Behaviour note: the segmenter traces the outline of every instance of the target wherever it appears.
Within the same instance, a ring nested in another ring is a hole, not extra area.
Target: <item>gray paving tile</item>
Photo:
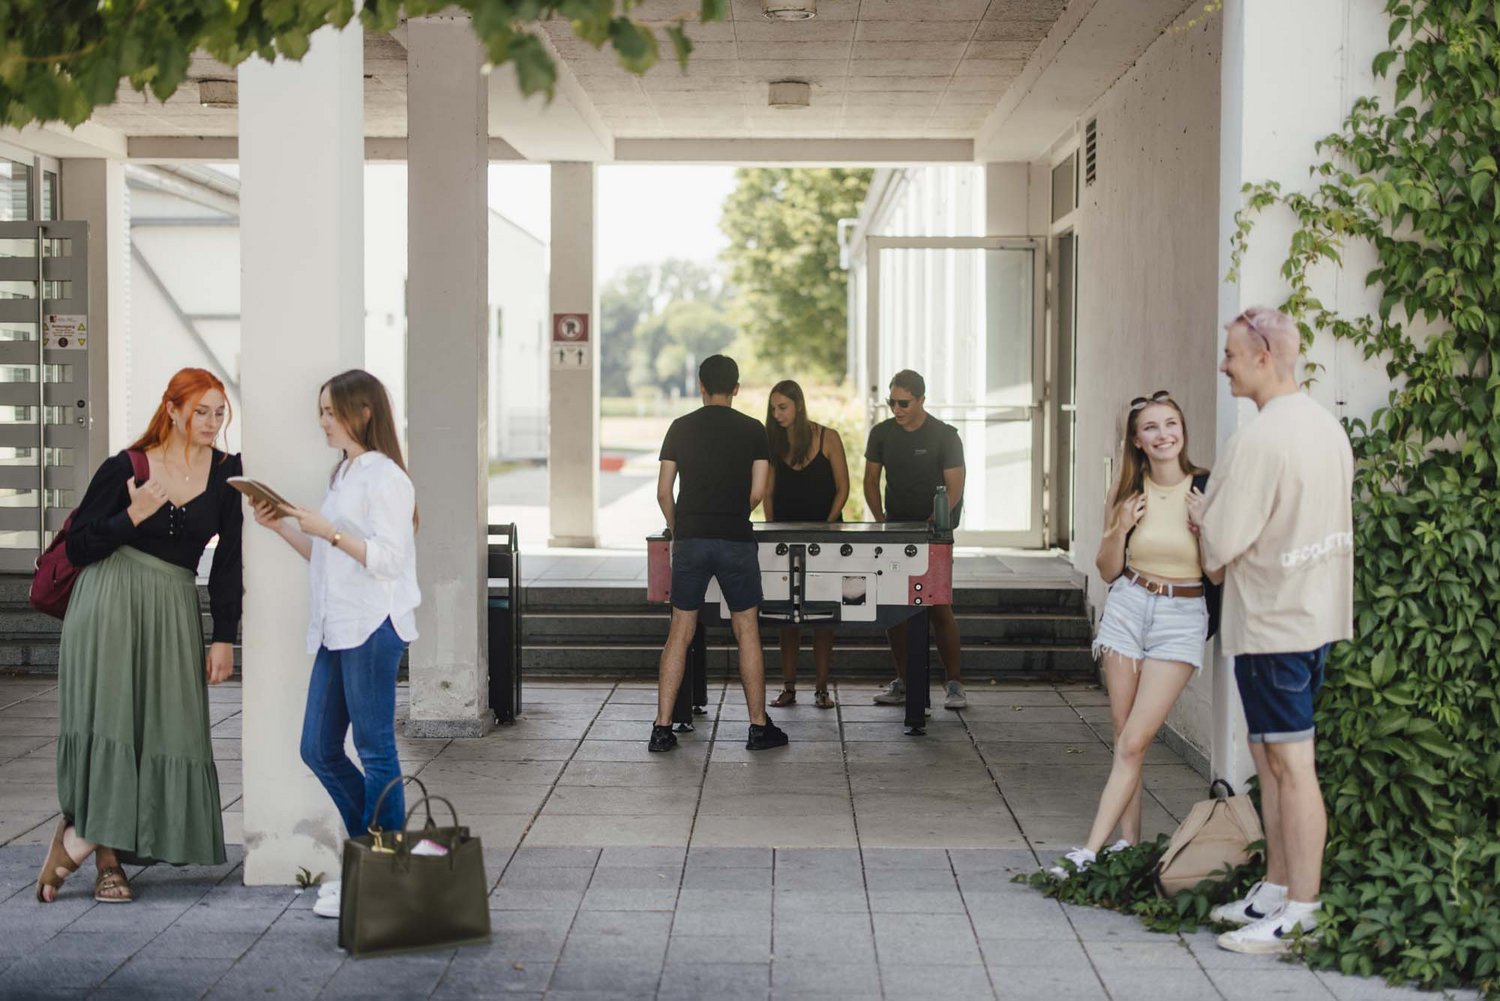
[[[674,917],[671,934],[673,939],[692,936],[705,936],[714,937],[735,936],[765,942],[769,950],[772,922],[772,915],[768,904],[764,908],[752,910],[710,909],[698,911],[685,911],[679,908]]]
[[[59,955],[44,952],[19,958],[0,975],[0,997],[25,997],[36,991],[53,989],[70,990],[89,990],[101,983],[126,961],[123,957],[111,957],[80,955],[70,956],[67,962],[59,962]]]
[[[676,964],[723,964],[750,963],[767,964],[771,961],[770,930],[768,925],[763,935],[674,935],[669,941],[667,952],[667,964],[669,968]]]
[[[941,965],[913,964],[899,961],[892,963],[881,962],[880,972],[885,996],[894,999],[917,998],[941,998],[945,1001],[992,1001],[996,996],[987,971],[982,965]]]
[[[1111,941],[1085,940],[1084,945],[1092,961],[1101,972],[1118,968],[1162,970],[1183,969],[1198,970],[1200,966],[1195,956],[1182,941],[1174,936],[1160,935],[1156,941]]]
[[[1098,974],[1113,1001],[1202,1001],[1221,997],[1211,980],[1201,969],[1179,969],[1157,970],[1119,967],[1098,969]]]
[[[965,915],[931,914],[873,914],[873,921],[879,954],[886,963],[905,956],[932,965],[980,964],[982,959],[971,923]]]
[[[863,914],[803,913],[790,915],[778,915],[775,920],[772,948],[778,960],[807,960],[836,958],[846,962],[875,962],[875,940],[869,917]]]
[[[527,995],[541,996],[552,976],[554,963],[546,961],[527,961],[494,959],[490,957],[467,959],[461,949],[430,996],[433,1001],[469,1001],[476,998],[504,997],[508,998]]]
[[[581,991],[614,992],[616,996],[638,993],[655,994],[662,973],[662,956],[651,959],[627,958],[614,958],[605,964],[590,958],[560,960],[554,969],[548,990],[550,995],[553,991]]]
[[[691,870],[698,867],[715,868],[771,868],[773,859],[773,850],[769,848],[758,848],[692,846],[688,848],[687,861],[687,869]]]
[[[815,959],[778,959],[771,966],[771,979],[774,997],[790,994],[836,994],[851,998],[871,998],[880,996],[878,970],[873,960],[867,963],[832,962]]]
[[[1111,1001],[1098,978],[1088,966],[1062,968],[989,964],[987,968],[998,998],[1022,1001]]]
[[[708,966],[689,964],[675,964],[669,960],[663,972],[658,997],[659,1001],[697,1001],[711,997],[717,1001],[762,1001],[769,996],[771,973],[769,962],[723,962]]]
[[[234,963],[234,959],[161,956],[136,956],[113,973],[104,984],[105,990],[133,992],[137,997],[155,997],[164,993],[185,994],[200,997],[219,981]]]
[[[1226,1001],[1259,1001],[1263,999],[1296,999],[1300,1001],[1331,1001],[1335,995],[1314,972],[1303,967],[1290,965],[1280,970],[1246,970],[1218,969],[1209,971],[1210,979]]]
[[[646,911],[673,911],[678,897],[678,888],[674,885],[666,888],[632,888],[626,889],[591,887],[584,896],[581,905],[584,910],[598,910],[619,911],[623,910]]]
[[[772,885],[772,872],[770,868],[689,866],[684,872],[682,882],[683,889],[770,889]]]
[[[843,890],[817,889],[810,890],[798,889],[784,889],[778,886],[774,895],[774,906],[778,914],[788,912],[832,912],[865,914],[870,907],[863,887]]]

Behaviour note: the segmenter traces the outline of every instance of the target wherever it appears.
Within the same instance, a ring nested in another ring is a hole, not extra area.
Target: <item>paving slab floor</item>
[[[130,870],[138,902],[124,907],[93,902],[86,868],[51,906],[34,903],[32,886],[57,809],[53,785],[57,689],[51,678],[0,676],[0,999],[132,999],[263,998],[787,999],[1326,999],[1433,997],[1373,981],[1314,973],[1291,963],[1222,953],[1207,934],[1156,936],[1125,915],[1060,905],[1009,879],[1055,857],[1084,835],[1110,762],[1106,696],[1094,685],[976,685],[964,713],[936,709],[926,738],[903,736],[900,707],[874,707],[868,682],[841,686],[835,711],[800,705],[774,712],[793,738],[787,749],[745,751],[746,712],[738,687],[716,684],[707,713],[671,754],[646,753],[655,689],[636,681],[529,685],[523,719],[480,740],[400,740],[404,764],[455,804],[485,845],[493,934],[490,944],[404,957],[351,961],[336,947],[336,923],[311,915],[312,893],[241,885],[240,691],[236,683],[210,690],[229,859],[224,866]],[[1147,756],[1146,833],[1170,830],[1204,790],[1203,779],[1163,744]]]

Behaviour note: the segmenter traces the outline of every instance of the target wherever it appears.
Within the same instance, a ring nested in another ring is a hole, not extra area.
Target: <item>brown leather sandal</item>
[[[73,860],[64,847],[64,836],[70,822],[67,817],[59,817],[53,836],[49,844],[47,855],[37,879],[35,893],[36,900],[40,903],[49,903],[56,900],[56,894],[51,902],[44,895],[44,888],[51,887],[56,891],[60,890],[67,876],[77,871],[81,863]],[[59,868],[65,870],[66,875],[60,877],[57,873]]]
[[[796,693],[794,688],[784,688],[776,698],[770,703],[772,707],[785,707],[796,703]]]
[[[101,903],[133,903],[133,892],[123,870],[117,866],[110,866],[99,870],[95,880],[94,899]]]
[[[815,692],[814,706],[820,709],[830,709],[835,708],[836,704],[826,689],[820,689]]]

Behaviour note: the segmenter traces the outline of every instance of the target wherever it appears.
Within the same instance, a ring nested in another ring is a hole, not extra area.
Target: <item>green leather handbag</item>
[[[444,797],[430,795],[419,779],[402,777],[394,780],[383,790],[372,815],[378,818],[385,796],[405,780],[417,784],[423,795],[409,809],[401,832],[384,831],[372,823],[368,834],[344,841],[338,944],[356,958],[444,948],[488,941],[490,931],[487,878],[480,839],[459,823],[453,804]],[[439,827],[430,812],[433,801],[448,806],[453,825]],[[413,829],[411,820],[420,807],[427,813],[424,827]]]

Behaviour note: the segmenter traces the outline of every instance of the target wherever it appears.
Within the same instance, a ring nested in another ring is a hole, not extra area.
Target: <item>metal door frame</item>
[[[871,427],[883,403],[882,388],[877,381],[885,376],[880,367],[880,253],[885,250],[1029,250],[1032,254],[1033,299],[1032,312],[1032,400],[1028,406],[931,407],[928,411],[941,419],[944,412],[984,410],[987,422],[1028,421],[1032,424],[1030,529],[1023,531],[979,531],[960,528],[955,534],[956,544],[988,547],[1045,548],[1048,542],[1044,491],[1046,423],[1050,410],[1047,406],[1045,317],[1046,307],[1047,258],[1045,241],[1026,237],[923,237],[869,236],[866,241],[866,371],[872,383],[867,389]]]

